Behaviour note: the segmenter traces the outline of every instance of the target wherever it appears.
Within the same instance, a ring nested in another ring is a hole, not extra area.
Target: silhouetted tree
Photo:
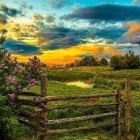
[[[87,56],[83,58],[79,61],[79,65],[82,66],[97,66],[98,64],[98,63],[97,59],[92,56]]]
[[[139,56],[135,55],[134,52],[130,51],[128,53],[123,56],[121,55],[116,56],[118,55],[116,55],[111,57],[110,62],[110,66],[114,68],[115,69],[131,69],[138,68],[140,64],[140,60]]]
[[[115,55],[111,57],[110,62],[110,66],[114,68],[115,69],[121,69],[125,68],[125,64],[123,58],[123,56],[119,55]]]
[[[135,55],[134,52],[130,51],[126,54],[125,53],[124,59],[126,68],[130,69],[134,68],[134,69],[139,67],[140,61],[139,56]]]
[[[108,64],[108,62],[106,58],[101,58],[100,62],[98,63],[102,66],[107,66]]]

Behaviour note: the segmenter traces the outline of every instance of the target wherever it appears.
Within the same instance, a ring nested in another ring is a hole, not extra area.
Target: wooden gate
[[[47,84],[46,75],[42,76],[41,85],[41,93],[37,95],[36,93],[28,92],[22,92],[18,98],[16,99],[16,103],[29,106],[34,108],[34,111],[20,110],[19,116],[18,118],[19,122],[23,124],[31,127],[36,130],[37,134],[37,138],[40,140],[48,140],[48,135],[61,134],[78,131],[93,130],[99,128],[108,127],[112,127],[117,138],[117,140],[121,140],[121,97],[120,93],[117,89],[116,91],[112,93],[104,94],[82,95],[78,95],[60,96],[47,96]],[[94,114],[86,115],[75,117],[59,119],[55,119],[55,120],[48,119],[48,114],[50,111],[69,108],[73,108],[73,109],[85,107],[96,107],[94,106],[102,107],[106,107],[113,106],[113,110],[99,114]],[[75,128],[67,129],[69,128],[53,130],[49,129],[50,124],[51,125],[60,125],[65,123],[78,122],[87,120],[91,120],[108,117],[112,115],[112,119],[108,122],[100,125],[95,125],[88,127],[89,126]],[[52,107],[47,105],[49,102],[66,101],[70,99],[72,103],[75,99],[76,100],[80,101],[80,104],[76,102],[76,104],[68,104],[70,103],[63,105],[56,105]],[[114,101],[107,103],[98,103],[94,102],[90,103],[91,99],[93,102],[95,99],[98,100],[102,98],[109,98]],[[130,111],[129,107],[126,108],[127,112],[125,113],[128,117]],[[82,101],[86,99],[87,100],[87,104],[82,104]],[[127,121],[126,124],[127,128],[131,126],[129,125]],[[127,97],[128,100],[131,98]],[[128,102],[126,103],[129,104]]]

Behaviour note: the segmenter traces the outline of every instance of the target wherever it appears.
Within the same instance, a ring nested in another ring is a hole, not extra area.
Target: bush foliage
[[[19,63],[16,58],[13,58],[10,53],[1,46],[4,42],[6,38],[6,32],[8,32],[4,29],[0,31],[1,34],[0,39],[0,46],[1,44],[0,51],[0,133],[1,131],[0,139],[5,140],[9,140],[14,139],[14,140],[19,136],[23,135],[25,129],[21,129],[21,128],[17,120],[16,116],[18,112],[17,106],[14,103],[17,97],[24,89],[28,89],[38,83],[40,79],[42,74],[44,74],[43,69],[44,64],[35,56],[29,60],[26,64],[24,63]],[[12,102],[8,102],[8,99],[12,100],[10,101]]]
[[[119,56],[116,55],[111,57],[110,62],[110,66],[114,68],[115,69],[135,69],[139,67],[140,65],[140,60],[139,56],[134,54],[134,52],[130,51],[128,53],[123,56],[124,55],[117,55]]]
[[[106,58],[102,58],[98,60],[98,59],[93,56],[86,56],[84,57],[79,60],[77,60],[73,63],[67,64],[67,67],[82,66],[99,66],[99,65],[103,66],[107,66],[108,64],[108,60]]]

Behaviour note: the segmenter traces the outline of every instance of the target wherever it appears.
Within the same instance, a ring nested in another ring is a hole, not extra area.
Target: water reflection
[[[81,81],[74,81],[72,82],[67,82],[66,85],[75,86],[83,88],[92,88],[93,86],[94,85]]]

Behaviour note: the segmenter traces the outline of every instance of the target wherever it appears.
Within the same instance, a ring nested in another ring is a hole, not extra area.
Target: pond
[[[66,85],[75,86],[82,88],[92,88],[93,86],[94,85],[86,82],[80,81],[72,81],[74,82],[69,82],[65,83]]]

